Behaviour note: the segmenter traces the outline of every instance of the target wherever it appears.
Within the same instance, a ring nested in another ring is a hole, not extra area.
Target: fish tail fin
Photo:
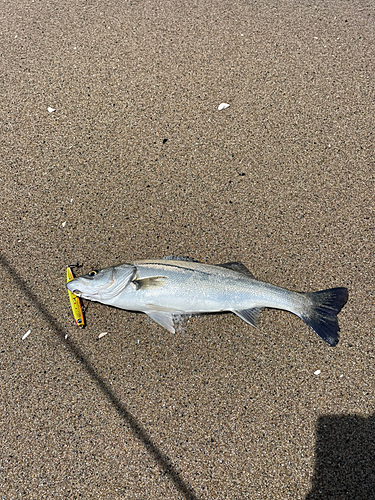
[[[338,314],[346,303],[348,299],[348,292],[347,288],[340,287],[311,293],[305,293],[306,299],[306,308],[300,315],[301,319],[324,341],[331,346],[337,345],[339,338],[338,332],[340,330],[337,317]]]

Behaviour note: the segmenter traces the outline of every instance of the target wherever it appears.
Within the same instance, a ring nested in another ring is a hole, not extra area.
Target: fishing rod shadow
[[[100,389],[103,394],[116,410],[118,414],[127,424],[135,436],[144,446],[178,491],[184,496],[186,500],[200,500],[200,499],[189,484],[184,480],[176,469],[167,455],[163,453],[153,441],[149,434],[131,413],[116,395],[110,386],[97,372],[95,368],[85,356],[83,352],[70,340],[65,338],[65,331],[58,321],[48,310],[42,303],[34,292],[30,288],[25,281],[9,263],[5,257],[0,252],[0,264],[9,274],[17,286],[36,308],[57,334],[64,345],[78,362],[83,366],[87,373]]]

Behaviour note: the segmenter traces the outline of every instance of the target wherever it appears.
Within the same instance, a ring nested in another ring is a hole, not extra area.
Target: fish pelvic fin
[[[339,338],[339,326],[337,316],[348,300],[348,292],[347,288],[342,287],[340,288],[334,288],[316,292],[305,294],[307,305],[305,310],[299,315],[304,322],[325,342],[332,347],[338,344]]]
[[[237,311],[232,311],[243,320],[249,324],[254,327],[257,327],[258,322],[260,314],[264,308],[260,307]]]
[[[172,333],[175,333],[173,314],[169,312],[157,311],[147,311],[147,315],[154,321]]]

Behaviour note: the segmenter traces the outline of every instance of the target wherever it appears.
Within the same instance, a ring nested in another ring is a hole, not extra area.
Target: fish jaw
[[[84,281],[79,277],[72,280],[68,283],[66,284],[66,288],[73,294],[80,298],[89,299],[87,300],[96,301],[100,301],[99,293],[97,292],[90,292],[85,285]]]

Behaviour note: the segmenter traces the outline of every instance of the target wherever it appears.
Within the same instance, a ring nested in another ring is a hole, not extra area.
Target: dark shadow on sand
[[[173,465],[168,456],[164,454],[152,440],[150,436],[146,431],[116,395],[110,386],[97,372],[94,367],[85,357],[82,351],[70,340],[65,338],[65,332],[63,328],[42,303],[37,296],[1,254],[0,255],[0,263],[12,278],[17,286],[39,311],[55,332],[65,346],[83,367],[91,378],[96,384],[106,398],[116,410],[118,414],[125,422],[129,427],[135,436],[144,446],[179,492],[184,496],[186,500],[199,500],[198,496],[187,482],[183,480],[180,474]]]
[[[366,418],[354,415],[342,416],[324,416],[319,418],[317,426],[316,447],[315,455],[316,459],[315,468],[312,484],[312,488],[305,500],[375,500],[375,413],[372,417]]]

